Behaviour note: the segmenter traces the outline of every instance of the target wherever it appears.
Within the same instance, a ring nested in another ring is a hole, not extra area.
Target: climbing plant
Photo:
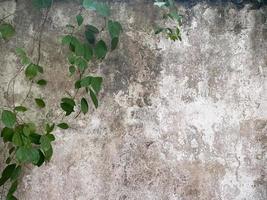
[[[45,98],[41,98],[34,94],[32,99],[29,97],[30,89],[27,93],[25,99],[20,102],[13,101],[6,107],[1,108],[1,120],[4,127],[2,128],[1,135],[3,142],[7,144],[9,157],[6,160],[6,166],[2,172],[0,180],[0,187],[10,181],[10,186],[7,193],[6,200],[12,200],[17,199],[14,195],[23,166],[31,164],[39,167],[50,160],[53,154],[52,142],[56,139],[52,132],[57,128],[66,129],[70,127],[64,120],[65,117],[78,112],[77,117],[81,114],[86,114],[89,110],[90,100],[96,109],[98,106],[98,94],[101,89],[103,78],[99,76],[92,75],[90,72],[90,63],[101,62],[105,59],[106,55],[117,47],[119,41],[119,37],[122,31],[122,27],[120,23],[114,20],[110,19],[110,9],[105,3],[89,0],[83,0],[83,6],[76,18],[76,24],[68,24],[69,33],[62,37],[61,43],[68,48],[69,52],[66,58],[69,64],[68,70],[71,77],[78,77],[73,83],[76,92],[72,95],[62,96],[59,106],[62,110],[64,116],[53,120],[45,116],[41,123],[34,122],[34,119],[28,119],[27,112],[31,109],[25,105],[26,100],[30,101],[32,107],[37,107],[42,110],[47,106]],[[40,65],[40,51],[42,31],[53,2],[52,0],[33,0],[33,5],[45,13],[44,20],[40,29],[37,61],[35,62],[27,55],[26,50],[19,48],[15,50],[21,66],[19,72],[24,72],[25,78],[31,86],[34,84],[44,87],[48,81],[39,77],[45,72],[44,68]],[[100,29],[92,24],[84,24],[84,19],[82,13],[83,9],[91,10],[95,12],[106,21],[105,26]],[[0,28],[0,35],[2,39],[7,40],[15,34],[15,29],[11,24],[5,23],[1,23]],[[75,36],[81,26],[85,26],[85,34],[86,41],[81,40]],[[107,31],[111,37],[108,43],[101,36],[102,31]],[[7,100],[11,99],[10,88],[8,85],[7,94]],[[18,76],[16,75],[10,83]]]

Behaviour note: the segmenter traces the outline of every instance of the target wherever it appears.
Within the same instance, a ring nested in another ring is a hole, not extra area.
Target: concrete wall
[[[155,36],[152,31],[154,22],[161,23],[159,13],[149,2],[138,0],[132,1],[111,1],[112,18],[122,22],[124,30],[118,50],[108,56],[104,63],[92,67],[91,71],[104,76],[104,87],[100,95],[101,106],[96,111],[91,107],[89,115],[76,119],[68,118],[72,128],[67,131],[57,131],[54,146],[54,156],[51,162],[40,168],[26,168],[17,196],[22,200],[248,200],[267,200],[266,159],[267,129],[267,7],[253,8],[249,3],[240,8],[231,3],[208,4],[203,1],[190,8],[180,4],[180,10],[185,16],[182,32],[183,41],[174,43],[161,36]],[[75,3],[56,2],[50,14],[44,30],[41,57],[41,64],[46,70],[44,76],[49,82],[45,89],[34,87],[35,94],[44,97],[55,112],[59,112],[58,103],[65,90],[71,90],[73,82],[72,78],[66,78],[68,66],[65,59],[66,51],[59,43],[59,37],[66,32],[64,28],[67,23],[74,22],[79,8]],[[0,1],[0,14],[4,13],[3,7],[16,14],[9,19],[16,25],[17,36],[7,43],[0,42],[0,76],[1,102],[4,106],[7,102],[3,95],[8,81],[19,67],[14,52],[16,46],[24,46],[35,59],[37,55],[37,47],[36,34],[41,23],[40,13],[32,9],[30,1]],[[29,86],[22,76],[15,82],[15,99],[22,99]],[[85,11],[86,22],[102,25],[92,12]],[[33,110],[29,113],[38,119],[50,110],[36,114]]]

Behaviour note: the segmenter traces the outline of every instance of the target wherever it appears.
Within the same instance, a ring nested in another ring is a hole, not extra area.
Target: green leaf
[[[87,29],[85,32],[85,36],[87,40],[90,44],[94,44],[96,39],[95,38],[95,33],[90,30]]]
[[[73,65],[69,67],[69,73],[72,75],[75,73],[76,69]]]
[[[98,100],[95,93],[93,93],[95,92],[90,89],[90,96],[93,103],[96,109],[98,106]]]
[[[88,67],[87,62],[86,60],[81,57],[77,57],[75,61],[75,65],[82,71],[86,69]]]
[[[112,37],[111,44],[111,50],[117,49],[116,48],[118,44],[119,40],[119,38],[118,37],[114,37],[113,39]]]
[[[14,28],[11,24],[5,23],[1,24],[0,25],[0,37],[2,37],[4,39],[8,39],[12,37],[15,33],[15,29]]]
[[[22,136],[21,138],[21,133],[17,131],[15,131],[12,138],[12,143],[13,141],[14,145],[18,146],[22,146],[23,145]]]
[[[81,101],[81,110],[85,115],[88,111],[88,104],[86,99],[84,98],[82,98]]]
[[[61,123],[57,125],[59,128],[64,129],[68,129],[69,127],[70,126],[66,123]]]
[[[36,165],[39,167],[44,163],[45,159],[45,157],[41,150],[38,150],[39,154],[39,160]]]
[[[42,135],[40,140],[41,146],[41,150],[43,153],[45,157],[45,159],[49,161],[51,159],[53,152],[53,151],[50,139],[46,135]]]
[[[27,56],[26,52],[21,48],[16,48],[16,53],[20,59],[21,64],[24,65],[29,65],[31,61],[30,60]]]
[[[30,133],[29,138],[31,143],[39,145],[37,144],[40,144],[40,141],[41,135],[40,135],[36,133]]]
[[[69,98],[63,98],[61,99],[61,103],[60,105],[62,109],[66,112],[66,116],[70,115],[73,111],[74,112],[75,101],[73,99]]]
[[[14,111],[21,112],[26,112],[27,110],[27,108],[23,106],[16,106],[14,109]]]
[[[77,89],[81,88],[81,80],[77,80],[75,83],[75,89]]]
[[[2,137],[4,142],[12,142],[12,139],[14,134],[14,130],[10,128],[6,127],[2,129],[1,133],[1,137]]]
[[[97,94],[98,94],[101,89],[102,81],[103,83],[103,78],[101,77],[91,77],[91,86],[93,89],[96,95]]]
[[[93,55],[93,50],[89,45],[85,44],[84,45],[84,55],[83,56],[86,61],[88,61],[92,59]]]
[[[16,164],[12,164],[7,166],[5,166],[7,167],[3,170],[2,175],[0,179],[0,186],[1,186],[10,178],[16,167]]]
[[[95,54],[98,59],[102,59],[105,58],[105,57],[107,53],[107,47],[104,41],[102,40],[100,40],[96,45],[95,50]]]
[[[43,99],[39,98],[37,98],[36,97],[35,102],[39,108],[44,108],[45,106],[45,101],[44,103]]]
[[[47,83],[47,81],[43,79],[41,79],[36,82],[36,83],[41,86],[45,86]]]
[[[13,196],[14,193],[17,189],[18,182],[16,179],[11,185],[8,191],[7,195],[7,199],[8,199]]]
[[[83,78],[80,80],[80,86],[83,87],[87,87],[91,84],[92,76],[88,76]]]
[[[120,23],[116,21],[109,20],[108,23],[108,27],[109,33],[112,39],[116,37],[118,38],[122,30],[122,27]]]
[[[83,18],[80,14],[76,16],[76,20],[79,27],[81,24],[82,24],[84,19]]]
[[[69,35],[65,35],[62,39],[62,44],[65,45],[65,44],[68,45],[70,44],[73,37],[74,36]]]
[[[48,8],[51,7],[52,3],[53,0],[32,0],[32,2],[33,6],[37,8],[38,9]]]
[[[46,134],[46,135],[52,143],[52,141],[55,141],[55,136],[52,134]]]
[[[30,80],[37,76],[39,69],[38,71],[38,66],[32,63],[30,64],[26,67],[25,73],[26,77],[30,79]]]
[[[98,34],[99,32],[98,28],[92,25],[86,25],[86,30],[91,32],[95,34]]]
[[[84,8],[92,10],[94,10],[100,15],[105,16],[103,17],[108,17],[110,14],[110,10],[108,6],[104,3],[91,0],[84,0],[83,3]]]
[[[55,125],[54,123],[51,125],[47,123],[46,126],[46,128],[45,129],[47,134],[51,133],[54,129]]]
[[[71,53],[68,55],[68,60],[70,64],[74,64],[76,59],[76,58],[75,54]]]
[[[31,148],[23,146],[21,148],[20,146],[16,152],[16,158],[19,162],[24,163],[30,163],[37,164],[39,160],[39,153],[37,149],[35,148]]]
[[[10,178],[12,180],[16,180],[19,176],[22,170],[21,166],[17,166],[15,170],[13,172]]]
[[[79,42],[76,42],[74,48],[75,46],[75,54],[78,56],[83,56],[84,54],[84,45]]]
[[[15,113],[12,112],[7,110],[3,110],[1,118],[2,121],[5,126],[11,128],[13,127],[16,121],[16,117]]]

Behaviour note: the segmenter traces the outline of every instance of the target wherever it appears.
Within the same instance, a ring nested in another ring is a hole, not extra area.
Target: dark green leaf
[[[68,129],[69,127],[70,126],[66,123],[61,123],[56,126],[60,127],[62,129]]]
[[[89,30],[86,30],[85,32],[85,36],[87,40],[90,44],[94,44],[95,42],[95,33]]]
[[[45,107],[45,101],[44,103],[43,99],[39,98],[36,98],[35,101],[38,106],[38,107],[43,108]]]
[[[12,37],[15,33],[15,29],[14,28],[11,24],[5,23],[1,24],[0,25],[0,38],[2,37],[4,39],[8,39]]]
[[[74,66],[70,66],[69,69],[70,74],[73,75],[75,73],[76,69]]]
[[[63,98],[61,99],[61,103],[60,105],[62,109],[66,112],[66,116],[70,115],[73,111],[74,113],[74,108],[75,104],[74,100],[69,98]]]
[[[112,39],[116,37],[118,38],[122,30],[122,27],[120,23],[116,21],[109,20],[108,23],[108,28],[110,35]]]
[[[9,165],[3,170],[2,175],[0,179],[0,186],[1,186],[10,178],[16,167],[16,164],[13,164]]]
[[[94,92],[94,90],[93,92],[90,88],[90,96],[93,103],[96,109],[98,106],[98,100]]]
[[[90,76],[88,76],[80,80],[80,86],[83,87],[88,87],[91,83],[92,77]]]
[[[113,39],[112,37],[111,44],[111,50],[117,49],[116,48],[117,46],[119,41],[118,37],[114,37]]]
[[[75,83],[75,88],[77,89],[81,88],[81,80],[77,80]]]
[[[96,26],[90,25],[86,25],[87,32],[88,31],[89,31],[93,33],[98,34],[99,32],[98,28],[94,27]]]
[[[16,179],[11,185],[8,191],[7,198],[8,199],[13,196],[14,193],[17,189],[18,182]]]
[[[23,112],[27,111],[27,108],[23,106],[17,106],[13,109],[18,112]]]
[[[38,150],[39,154],[39,160],[37,164],[35,164],[39,167],[44,163],[45,159],[45,157],[41,150]]]
[[[2,137],[4,142],[9,142],[7,141],[12,142],[12,139],[14,134],[14,130],[10,128],[6,127],[2,129],[1,133],[1,137]]]
[[[37,164],[39,160],[39,154],[38,150],[34,148],[30,148],[23,146],[21,148],[20,146],[16,152],[16,158],[19,162],[24,163],[30,163]]]
[[[80,14],[76,16],[76,20],[79,27],[81,24],[82,24],[84,19],[83,18]]]
[[[30,79],[30,80],[37,76],[39,69],[38,71],[38,66],[32,63],[30,64],[26,67],[25,73],[26,77]]]
[[[40,144],[40,141],[41,135],[40,135],[36,133],[31,133],[29,136],[29,138],[31,142],[31,143],[38,144],[36,145]]]
[[[32,2],[34,6],[35,7],[39,9],[46,8],[47,8],[51,7],[52,3],[53,0],[32,0]]]
[[[85,115],[88,111],[88,104],[86,99],[84,98],[82,98],[81,101],[81,110]]]
[[[1,118],[2,121],[5,126],[11,128],[13,127],[16,121],[16,117],[15,113],[12,112],[7,110],[3,110]]]
[[[87,63],[86,59],[85,61],[82,57],[77,57],[75,61],[75,65],[82,71],[86,69],[88,67]]]
[[[15,170],[13,172],[10,178],[12,180],[16,180],[19,176],[21,172],[22,171],[21,166],[17,166]]]
[[[49,161],[51,159],[53,152],[53,151],[50,139],[46,135],[42,135],[41,140],[40,138],[41,146],[41,150],[44,155],[46,160]]]
[[[48,124],[46,124],[46,129],[45,127],[47,134],[48,134],[52,132],[54,130],[55,124],[53,123],[52,125]]]
[[[43,79],[41,79],[36,82],[36,83],[41,86],[45,86],[47,83],[47,81]]]
[[[105,58],[105,57],[107,53],[107,47],[104,41],[102,40],[100,40],[96,45],[95,50],[95,54],[98,59],[102,59]]]
[[[102,81],[103,83],[103,78],[101,77],[91,77],[91,86],[93,89],[96,95],[97,94],[98,94],[101,89]]]

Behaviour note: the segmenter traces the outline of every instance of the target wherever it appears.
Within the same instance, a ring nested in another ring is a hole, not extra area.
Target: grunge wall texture
[[[104,87],[100,95],[101,106],[95,111],[92,107],[89,115],[76,119],[68,118],[72,128],[66,131],[57,131],[54,146],[54,156],[51,162],[40,168],[26,168],[23,179],[17,195],[21,200],[263,200],[267,199],[267,168],[266,160],[267,136],[267,6],[256,7],[249,3],[244,3],[240,6],[230,2],[212,3],[208,1],[200,1],[191,5],[178,2],[181,13],[185,16],[182,28],[182,42],[172,42],[164,38],[153,34],[153,26],[157,23],[162,23],[159,12],[150,1],[133,0],[129,1],[110,1],[113,19],[119,20],[124,27],[119,49],[110,54],[101,66],[93,66],[92,71],[104,76]],[[42,41],[41,64],[46,70],[44,77],[49,81],[46,89],[33,88],[38,95],[46,98],[48,104],[58,111],[57,106],[65,89],[72,89],[72,80],[67,78],[68,65],[64,57],[66,51],[60,44],[60,36],[64,34],[66,24],[74,21],[79,8],[78,3],[56,1],[45,27]],[[0,16],[5,15],[5,9],[16,14],[8,19],[16,26],[17,34],[10,42],[0,42],[0,74],[1,104],[5,105],[4,91],[9,80],[19,67],[14,51],[14,47],[25,47],[32,57],[36,57],[36,44],[35,35],[41,22],[40,13],[32,8],[30,1],[5,1],[0,1]],[[29,87],[22,75],[15,84],[15,98],[20,99]],[[86,23],[101,24],[94,13],[85,10]]]

